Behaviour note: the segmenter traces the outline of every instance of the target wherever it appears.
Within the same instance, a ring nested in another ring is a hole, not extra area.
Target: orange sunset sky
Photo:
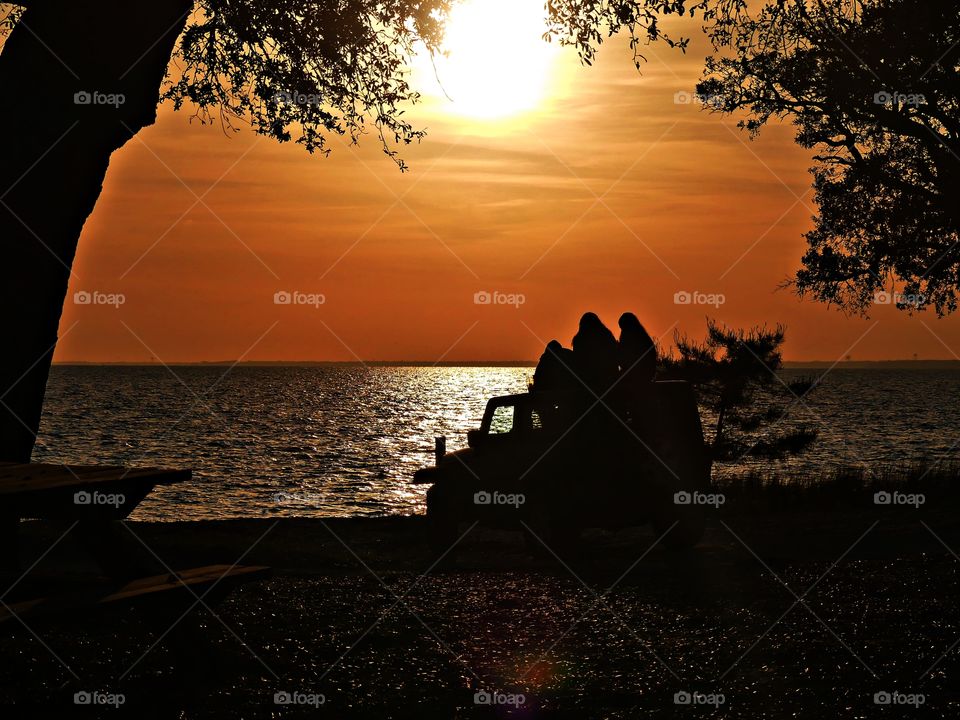
[[[535,359],[551,337],[569,343],[581,312],[594,309],[612,327],[623,310],[634,310],[656,338],[680,329],[700,336],[707,315],[734,326],[786,323],[788,360],[955,358],[960,348],[960,318],[937,319],[930,311],[913,317],[879,305],[868,319],[852,318],[776,287],[796,270],[813,213],[808,152],[793,145],[790,127],[770,127],[753,143],[728,119],[675,101],[675,93],[693,90],[708,49],[695,24],[683,25],[695,38],[686,56],[661,45],[645,49],[648,61],[638,75],[624,37],[605,44],[594,67],[581,67],[574,51],[541,43],[540,0],[474,0],[453,20],[448,41],[452,57],[438,69],[452,103],[439,91],[428,64],[416,62],[413,77],[426,96],[407,115],[430,133],[421,145],[402,149],[411,171],[402,175],[371,136],[354,149],[334,139],[330,158],[309,155],[298,146],[260,138],[245,128],[227,138],[218,125],[204,126],[162,105],[158,121],[114,155],[99,204],[84,229],[61,329],[57,361],[348,360],[435,360]],[[516,13],[493,55],[483,27],[491,12]],[[73,303],[75,292],[122,293],[121,307]],[[676,292],[724,295],[720,307],[674,304]],[[320,306],[274,304],[277,291],[323,295]],[[475,304],[477,292],[523,295],[523,305]]]

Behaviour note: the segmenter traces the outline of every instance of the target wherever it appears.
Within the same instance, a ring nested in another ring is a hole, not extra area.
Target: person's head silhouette
[[[631,312],[625,312],[620,317],[618,323],[621,331],[631,331],[642,330],[643,327],[636,315]]]
[[[607,352],[611,346],[615,346],[616,339],[612,332],[607,328],[596,314],[592,312],[587,312],[581,317],[578,332],[573,340],[573,351],[581,350],[586,351],[589,347],[593,351]]]
[[[579,330],[586,332],[594,332],[601,331],[606,329],[599,317],[594,312],[587,312],[581,317],[579,325]]]

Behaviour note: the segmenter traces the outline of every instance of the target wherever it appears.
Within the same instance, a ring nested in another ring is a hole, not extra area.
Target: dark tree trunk
[[[73,0],[32,0],[0,54],[0,258],[0,461],[29,462],[38,429],[46,384],[79,235],[100,194],[111,154],[142,128],[155,122],[160,86],[174,46],[192,5],[192,0],[151,0],[141,3],[106,0],[90,3]],[[100,97],[85,105],[78,93],[124,96],[123,105],[96,104]]]

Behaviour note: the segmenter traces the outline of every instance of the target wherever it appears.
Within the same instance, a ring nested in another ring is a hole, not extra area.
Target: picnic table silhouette
[[[240,583],[263,578],[269,571],[269,567],[219,564],[172,570],[122,523],[155,487],[189,481],[193,472],[187,469],[127,468],[118,466],[33,463],[0,463],[0,525],[3,533],[2,544],[3,584],[0,590],[0,628],[14,629],[36,619],[50,617],[83,619],[96,612],[122,605],[139,605],[148,611],[158,608],[154,600],[161,596],[164,612],[180,607],[191,608],[200,597],[207,606],[217,603]],[[19,526],[23,519],[43,520],[67,527],[57,542],[69,543],[96,566],[95,574],[80,577],[71,573],[42,577],[36,570],[37,561],[25,569],[20,568]]]

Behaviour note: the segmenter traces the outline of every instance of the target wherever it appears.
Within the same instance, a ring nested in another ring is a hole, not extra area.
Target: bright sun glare
[[[549,89],[551,69],[557,48],[541,39],[546,29],[543,0],[464,0],[452,9],[446,27],[444,49],[447,55],[435,57],[436,73],[443,90],[436,90],[448,112],[480,120],[503,119],[533,110],[540,106]],[[423,62],[433,74],[428,57]]]

